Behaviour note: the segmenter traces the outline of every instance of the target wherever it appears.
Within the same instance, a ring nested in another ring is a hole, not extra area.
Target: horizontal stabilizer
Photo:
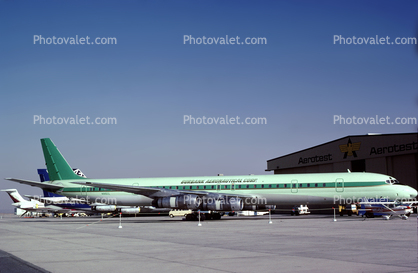
[[[61,186],[50,184],[46,182],[39,182],[27,180],[12,178],[4,178],[7,180],[15,182],[32,186],[37,187],[44,189],[51,190],[55,191],[63,188],[63,186]]]

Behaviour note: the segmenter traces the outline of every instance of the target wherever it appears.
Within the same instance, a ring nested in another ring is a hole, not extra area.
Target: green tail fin
[[[41,139],[42,148],[48,172],[50,181],[57,180],[64,180],[75,179],[79,180],[84,178],[79,176],[74,173],[72,169],[57,148],[52,141],[48,138],[43,138],[45,139]]]

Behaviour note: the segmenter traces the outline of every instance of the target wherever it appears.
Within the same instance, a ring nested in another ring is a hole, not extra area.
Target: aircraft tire
[[[214,220],[220,220],[221,218],[221,214],[217,213],[213,213],[212,218]]]
[[[374,214],[372,213],[366,213],[366,218],[374,218]]]

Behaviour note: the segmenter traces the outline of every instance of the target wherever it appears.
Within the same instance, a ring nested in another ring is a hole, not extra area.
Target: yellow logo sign
[[[346,156],[352,156],[357,157],[356,150],[357,152],[360,148],[361,142],[352,143],[351,140],[352,139],[349,139],[347,144],[345,145],[339,145],[339,147],[341,152],[344,153],[344,159],[348,157]]]

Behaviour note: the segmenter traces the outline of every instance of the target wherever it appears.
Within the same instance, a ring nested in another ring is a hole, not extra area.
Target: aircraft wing
[[[215,194],[204,191],[197,191],[177,190],[149,187],[134,186],[102,183],[90,182],[72,182],[75,184],[96,187],[118,191],[128,192],[145,196],[152,198],[161,197],[165,197],[189,194],[197,195],[201,197]],[[220,193],[216,195],[222,196],[237,197],[254,197],[252,196]]]
[[[57,210],[61,210],[61,208],[54,208],[46,206],[44,207],[17,207],[20,209],[25,211],[36,212],[56,212]]]
[[[365,201],[367,202],[358,202],[358,204],[363,205],[361,204],[370,205],[382,205],[399,204],[410,204],[410,205],[418,203],[418,201],[407,201],[397,202],[393,201],[377,202],[369,202]]]
[[[46,182],[39,182],[27,180],[12,178],[5,178],[5,180],[7,180],[15,182],[41,188],[47,190],[58,190],[63,188],[63,186],[61,186],[50,184]]]
[[[25,195],[25,197],[27,197],[30,199],[36,200],[46,204],[61,204],[72,203],[83,204],[87,204],[86,200],[76,198],[60,197],[46,197],[29,195]]]
[[[401,203],[405,204],[409,204],[410,206],[417,205],[418,203],[418,201],[405,201]]]
[[[391,204],[395,204],[395,202],[393,201],[388,201],[386,202],[358,202],[358,204],[363,205],[361,204],[370,205],[384,205]]]
[[[41,208],[19,208],[26,211],[35,212],[41,212],[60,213],[84,213],[89,214],[90,211],[85,211],[77,209],[78,210],[63,208],[58,207],[52,206],[54,207],[48,206]]]
[[[181,194],[193,194],[201,196],[205,196],[209,194],[206,192],[187,191],[177,190],[173,190],[161,188],[146,187],[136,186],[125,185],[111,184],[104,183],[88,182],[72,182],[75,184],[96,187],[118,191],[130,192],[131,193],[138,194],[152,198],[159,197],[175,196]]]

